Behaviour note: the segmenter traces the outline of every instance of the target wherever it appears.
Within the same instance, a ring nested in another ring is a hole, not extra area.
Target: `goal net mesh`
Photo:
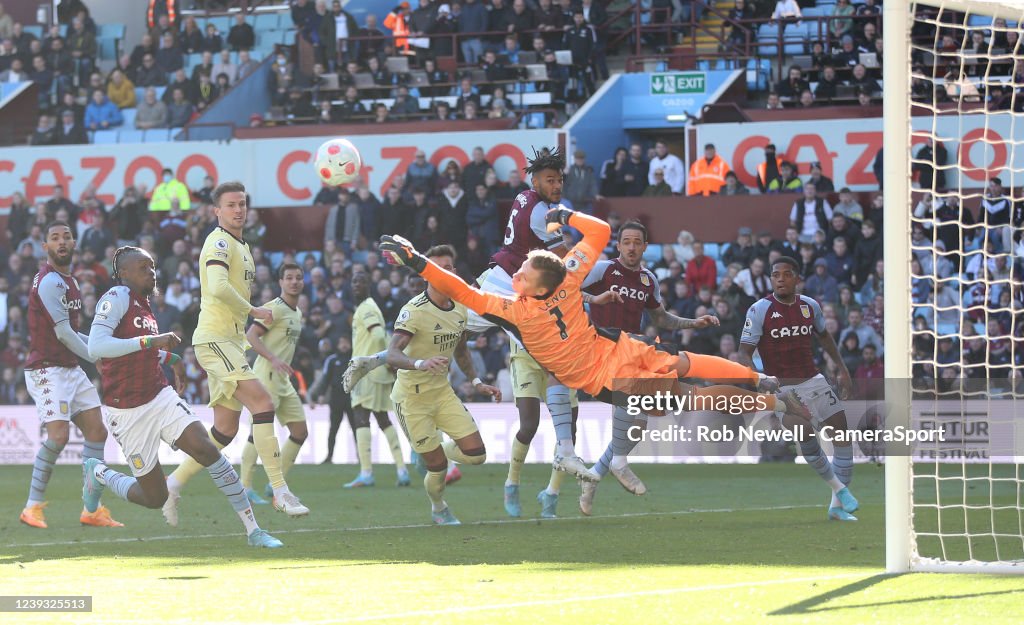
[[[942,428],[945,440],[917,444],[911,453],[911,568],[994,565],[1024,571],[1024,432],[1022,367],[1024,360],[1024,291],[1022,287],[1024,182],[1024,46],[1020,46],[1024,4],[961,1],[948,4],[938,1],[910,3],[909,62],[911,244],[910,249],[912,420],[921,429]]]

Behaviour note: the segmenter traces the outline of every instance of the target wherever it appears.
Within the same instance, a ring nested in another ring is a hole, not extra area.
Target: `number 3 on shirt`
[[[557,306],[547,312],[555,317],[557,326],[560,331],[560,337],[563,341],[568,339],[567,328],[563,320],[563,314]]]

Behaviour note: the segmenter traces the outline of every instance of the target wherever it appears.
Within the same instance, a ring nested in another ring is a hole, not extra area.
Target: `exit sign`
[[[684,73],[663,73],[650,75],[650,94],[659,96],[666,95],[689,94],[701,94],[706,92],[706,74],[702,72],[686,72]]]

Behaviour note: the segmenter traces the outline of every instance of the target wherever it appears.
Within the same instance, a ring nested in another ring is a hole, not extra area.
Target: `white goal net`
[[[887,563],[889,570],[1024,572],[1024,429],[1024,353],[1024,229],[1024,47],[1021,43],[1024,2],[966,0],[914,2],[893,1],[884,7],[885,207],[886,374],[891,426],[905,421],[921,429],[941,428],[946,440],[919,444],[902,455],[886,455]]]

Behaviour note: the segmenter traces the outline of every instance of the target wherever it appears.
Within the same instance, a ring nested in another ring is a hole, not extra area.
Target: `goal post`
[[[1014,264],[1024,262],[1020,223],[997,221],[999,211],[981,206],[976,223],[964,217],[960,207],[978,211],[978,202],[1006,199],[1010,216],[1016,202],[1024,203],[1014,190],[1024,186],[1024,84],[1015,77],[1015,63],[1024,57],[1024,44],[1013,45],[1013,34],[1024,35],[1024,4],[1016,0],[891,0],[883,5],[884,255],[886,427],[916,426],[925,412],[960,434],[951,444],[926,450],[887,448],[885,463],[886,570],[893,573],[910,571],[1024,573],[1024,401],[1024,385],[1016,379],[1023,365],[1018,344],[1024,340],[1024,299]],[[985,186],[993,177],[1000,177],[1007,194],[985,197]],[[939,356],[940,345],[951,343],[964,352],[954,360]],[[1013,94],[1006,107],[995,105],[1001,93]],[[967,435],[984,425],[985,441]],[[950,383],[951,370],[977,384],[971,387],[963,377]],[[988,446],[972,457],[967,446]],[[945,161],[940,156],[940,143],[949,149]],[[922,141],[935,148],[921,153]],[[1002,290],[1010,291],[1010,303],[1004,301]],[[964,271],[979,266],[980,274]]]

